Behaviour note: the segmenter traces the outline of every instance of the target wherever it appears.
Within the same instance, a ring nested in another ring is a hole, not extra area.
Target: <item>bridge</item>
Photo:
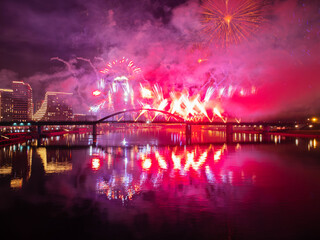
[[[185,131],[186,139],[187,144],[191,143],[192,125],[200,125],[217,126],[224,127],[226,132],[227,140],[228,142],[232,138],[234,131],[234,126],[244,126],[251,127],[258,126],[262,132],[268,132],[271,126],[284,127],[294,127],[295,123],[275,122],[224,122],[220,121],[212,122],[208,121],[204,122],[200,122],[188,121],[177,115],[166,111],[154,109],[129,109],[110,114],[98,120],[94,121],[40,121],[18,122],[1,122],[0,126],[37,126],[37,134],[39,138],[42,134],[43,130],[43,126],[92,126],[92,130],[93,142],[96,143],[97,133],[97,125],[105,123],[115,124],[122,123],[132,123],[136,124],[140,123],[157,124],[169,124],[173,123],[178,124],[185,124]],[[152,121],[148,120],[138,120],[138,118],[134,118],[125,120],[123,116],[117,120],[112,119],[128,113],[135,113],[133,112],[139,113],[146,112],[154,113],[154,117]],[[156,118],[161,115],[167,117],[163,120]]]

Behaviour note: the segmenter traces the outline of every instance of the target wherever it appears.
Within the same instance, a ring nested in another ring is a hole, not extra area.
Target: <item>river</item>
[[[273,136],[266,136],[259,134],[235,134],[232,142],[225,143],[225,133],[204,127],[194,129],[191,144],[186,144],[183,128],[178,126],[169,127],[161,126],[150,128],[128,128],[124,126],[113,129],[100,129],[96,145],[92,146],[92,136],[88,134],[70,134],[43,139],[40,145],[35,139],[26,143],[0,148],[0,212],[2,235],[12,239],[43,237],[47,239],[85,238],[100,239],[274,239],[319,239],[320,195],[320,139]]]

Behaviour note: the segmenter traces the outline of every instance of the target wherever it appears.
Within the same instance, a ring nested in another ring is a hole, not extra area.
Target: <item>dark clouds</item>
[[[4,0],[1,4],[0,25],[2,26],[0,30],[1,58],[0,67],[18,71],[22,76],[31,75],[35,72],[40,71],[46,71],[49,67],[49,59],[53,56],[58,56],[69,59],[71,55],[79,55],[87,57],[93,57],[102,54],[112,46],[121,45],[131,37],[130,32],[136,30],[147,22],[155,20],[164,23],[169,21],[171,9],[180,2],[177,1],[155,1],[108,1],[96,0],[92,1],[72,0],[41,1],[37,0],[16,1]],[[118,29],[111,29],[114,27]]]
[[[236,46],[232,46],[227,50],[208,45],[197,47],[201,37],[201,25],[199,21],[200,5],[198,0],[182,1],[159,1],[145,0],[137,1],[69,0],[43,1],[37,0],[13,1],[5,0],[1,2],[0,27],[0,71],[1,82],[3,86],[14,78],[23,79],[32,85],[37,99],[44,94],[37,89],[59,90],[59,86],[63,85],[65,90],[74,92],[83,109],[87,109],[88,94],[95,86],[95,74],[86,62],[75,60],[77,56],[91,59],[94,65],[101,67],[102,62],[94,58],[99,57],[109,60],[125,56],[133,59],[144,70],[145,78],[169,88],[194,88],[200,90],[208,79],[208,72],[224,79],[225,83],[237,86],[252,84],[258,87],[257,95],[239,98],[237,95],[230,99],[223,99],[221,103],[225,109],[236,114],[258,118],[279,116],[285,112],[308,114],[319,110],[318,98],[320,89],[319,44],[319,1],[270,1],[265,21],[258,32],[248,40]],[[49,60],[53,57],[58,57],[70,62],[71,73],[61,62]],[[197,59],[204,57],[208,60],[202,64],[197,64]]]

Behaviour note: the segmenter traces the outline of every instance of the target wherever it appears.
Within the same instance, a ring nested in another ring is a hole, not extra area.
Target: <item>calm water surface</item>
[[[277,136],[269,137],[257,134],[235,134],[232,143],[225,144],[225,134],[212,129],[202,128],[195,129],[191,145],[187,145],[182,127],[177,126],[169,129],[160,126],[152,129],[120,127],[111,131],[101,130],[96,147],[90,146],[93,138],[89,135],[67,135],[45,139],[39,144],[35,141],[20,145],[0,148],[0,193],[1,233],[12,238],[20,238],[43,237],[47,239],[87,237],[98,239],[273,239],[320,239],[320,139],[285,138]]]

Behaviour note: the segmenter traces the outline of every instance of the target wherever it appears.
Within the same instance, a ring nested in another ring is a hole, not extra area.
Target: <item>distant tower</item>
[[[12,96],[13,90],[11,89],[0,89],[0,121],[4,122],[7,121],[12,121],[13,107],[13,103]]]
[[[12,84],[12,88],[13,92],[12,93],[13,111],[12,120],[15,121],[27,121],[32,120],[33,110],[32,93],[32,89],[29,84],[25,83],[21,81],[13,81]]]

